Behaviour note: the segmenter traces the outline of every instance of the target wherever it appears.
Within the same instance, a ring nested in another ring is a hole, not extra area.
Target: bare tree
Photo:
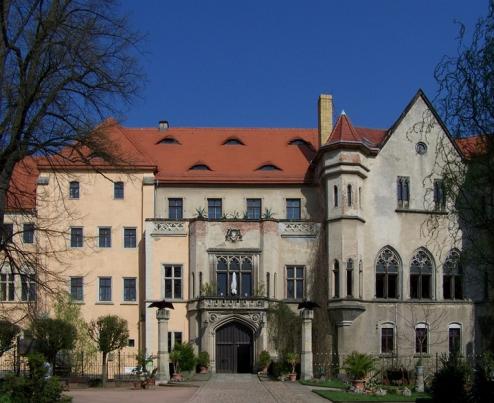
[[[143,79],[135,55],[140,36],[131,30],[116,1],[112,0],[0,0],[0,227],[2,231],[0,243],[1,267],[10,267],[11,275],[23,275],[23,282],[36,284],[37,288],[50,288],[48,279],[57,280],[57,274],[50,271],[40,254],[53,257],[57,251],[49,248],[53,243],[47,242],[44,248],[22,248],[12,240],[13,231],[4,225],[5,213],[26,214],[35,224],[36,233],[45,232],[45,236],[56,235],[50,224],[35,221],[35,185],[31,178],[37,174],[36,164],[41,161],[48,166],[62,167],[76,163],[96,168],[106,163],[114,165],[125,161],[108,139],[108,130],[114,123],[99,124],[106,116],[119,115],[118,107],[131,101]],[[13,230],[20,235],[26,229]],[[26,211],[26,204],[32,209]]]

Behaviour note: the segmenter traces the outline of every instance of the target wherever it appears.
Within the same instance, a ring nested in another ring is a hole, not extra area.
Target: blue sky
[[[333,94],[337,115],[344,109],[355,125],[379,128],[389,128],[419,87],[433,100],[437,87],[433,76],[434,68],[443,56],[455,54],[458,26],[454,20],[462,21],[470,30],[478,17],[486,15],[489,0],[263,0],[176,0],[122,0],[122,10],[129,14],[132,26],[146,34],[141,58],[147,79],[139,96],[125,112],[124,125],[134,127],[156,126],[159,120],[166,119],[175,127],[317,127],[317,99],[320,93]]]

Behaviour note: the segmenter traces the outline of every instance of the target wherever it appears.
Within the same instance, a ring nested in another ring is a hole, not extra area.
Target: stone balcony
[[[318,235],[319,231],[319,224],[314,222],[293,222],[279,222],[279,229],[281,237],[295,237],[314,238]]]
[[[187,221],[152,221],[151,236],[155,237],[168,236],[186,236],[188,231],[188,225]]]
[[[235,298],[213,297],[205,296],[199,298],[197,306],[199,310],[266,310],[268,307],[268,300],[264,297]]]

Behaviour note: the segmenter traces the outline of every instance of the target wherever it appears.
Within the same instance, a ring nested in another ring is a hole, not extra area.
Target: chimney
[[[333,102],[332,95],[326,94],[322,94],[319,96],[318,107],[318,123],[319,133],[320,145],[324,145],[328,140],[333,128]]]
[[[159,131],[164,131],[168,129],[169,128],[169,124],[168,121],[164,120],[160,120],[162,121],[159,121]]]

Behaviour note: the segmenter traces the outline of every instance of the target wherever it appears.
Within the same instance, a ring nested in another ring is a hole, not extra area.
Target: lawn
[[[324,380],[320,381],[316,380],[302,381],[300,381],[301,384],[306,385],[321,387],[335,388],[340,389],[346,389],[349,385],[344,383],[343,381],[336,379],[327,379],[329,380]]]
[[[415,402],[415,399],[420,398],[427,398],[430,396],[425,393],[413,393],[410,397],[397,394],[388,394],[384,396],[373,396],[369,395],[352,393],[340,391],[334,391],[314,390],[313,392],[323,397],[336,403],[341,402],[355,402],[353,401],[367,402]]]

